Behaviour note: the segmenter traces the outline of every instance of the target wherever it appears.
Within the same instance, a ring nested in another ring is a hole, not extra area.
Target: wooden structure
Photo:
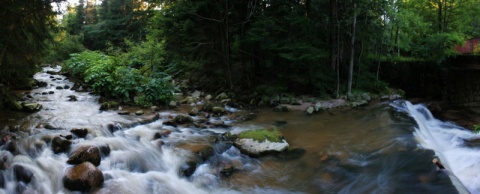
[[[469,55],[474,54],[475,49],[480,43],[480,38],[474,38],[466,40],[462,47],[462,45],[455,45],[455,51],[460,54],[465,55]]]

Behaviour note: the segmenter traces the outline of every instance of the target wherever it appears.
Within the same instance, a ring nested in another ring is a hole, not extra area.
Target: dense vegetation
[[[480,18],[474,16],[480,12],[480,2],[476,0],[353,0],[346,1],[330,0],[236,0],[177,0],[173,1],[155,0],[79,0],[79,4],[71,5],[59,23],[60,31],[53,31],[52,13],[49,1],[39,0],[20,3],[10,0],[1,9],[2,18],[1,27],[7,31],[6,36],[0,37],[1,59],[0,84],[13,85],[16,79],[30,77],[32,68],[26,68],[38,64],[37,57],[43,54],[42,49],[50,33],[55,33],[55,41],[48,46],[48,61],[60,61],[68,59],[64,64],[65,68],[91,85],[98,92],[107,97],[117,97],[126,102],[135,102],[141,104],[166,102],[174,89],[170,80],[185,80],[189,86],[214,92],[227,91],[242,95],[269,95],[275,93],[310,94],[328,97],[336,97],[357,91],[384,92],[388,87],[379,76],[382,64],[390,63],[424,61],[439,64],[448,57],[455,54],[452,45],[462,43],[464,39],[480,36]],[[39,12],[26,10],[34,8],[35,2],[43,2]],[[15,22],[19,17],[29,21],[45,18],[37,22]],[[42,15],[38,17],[27,14],[27,12]]]

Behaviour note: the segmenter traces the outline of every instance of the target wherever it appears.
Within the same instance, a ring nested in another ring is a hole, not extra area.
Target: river
[[[48,67],[35,75],[35,79],[47,82],[49,86],[21,92],[32,96],[25,100],[42,103],[43,107],[41,111],[31,114],[6,111],[0,112],[0,126],[3,134],[16,134],[14,151],[5,144],[0,152],[1,166],[0,186],[3,193],[74,193],[64,188],[62,181],[67,165],[68,153],[54,153],[48,140],[57,135],[69,135],[72,128],[89,128],[89,134],[84,138],[74,138],[71,151],[82,145],[110,145],[111,153],[103,158],[99,167],[105,178],[104,185],[94,193],[280,193],[480,193],[480,162],[480,151],[474,146],[465,146],[465,140],[473,141],[480,137],[451,123],[436,120],[423,105],[411,105],[408,101],[382,102],[359,108],[327,110],[311,116],[299,111],[285,113],[262,109],[258,111],[256,119],[246,122],[238,122],[225,117],[212,119],[223,119],[231,128],[200,129],[193,127],[170,127],[162,124],[168,117],[180,113],[173,111],[159,111],[160,119],[154,122],[112,132],[107,127],[109,123],[126,123],[138,120],[138,115],[121,116],[115,111],[99,111],[98,97],[89,93],[57,88],[67,86],[72,87],[73,83],[61,75],[51,75],[46,71],[59,71],[60,67]],[[235,148],[221,143],[214,145],[214,155],[201,162],[190,176],[182,175],[181,169],[185,169],[185,164],[193,154],[182,146],[196,144],[211,144],[213,138],[224,132],[237,132],[276,125],[294,150],[291,155],[274,155],[257,158],[248,157]],[[20,165],[32,173],[34,178],[28,183],[19,181],[14,172],[14,165]],[[160,146],[158,140],[152,139],[156,132],[167,129],[173,132],[167,137],[162,139],[164,145]],[[235,163],[235,171],[226,175],[220,172],[218,166],[225,163]],[[432,162],[432,158],[439,158],[447,169],[439,170]],[[77,101],[68,101],[70,95],[76,96]],[[56,129],[45,129],[45,124],[49,124]]]

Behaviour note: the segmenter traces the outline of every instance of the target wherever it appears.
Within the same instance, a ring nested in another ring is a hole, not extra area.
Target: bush
[[[84,51],[84,52],[71,55],[71,58],[64,63],[64,71],[69,71],[73,76],[84,79],[85,82],[91,85],[94,91],[108,98],[116,98],[120,101],[125,102],[131,102],[135,97],[135,103],[139,105],[149,105],[169,102],[172,97],[173,86],[170,82],[171,78],[169,75],[160,72],[150,73],[150,76],[145,76],[137,69],[130,66],[131,62],[123,56],[108,56],[100,52]]]

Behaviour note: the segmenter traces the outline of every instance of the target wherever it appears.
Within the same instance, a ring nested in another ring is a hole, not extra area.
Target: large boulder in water
[[[54,138],[53,137],[52,144],[52,150],[56,153],[64,152],[69,150],[70,146],[72,143],[71,141],[63,137],[58,136]]]
[[[258,156],[270,153],[276,153],[285,151],[289,146],[289,145],[283,138],[282,134],[276,129],[259,129],[255,130],[245,131],[244,132],[237,134],[237,138],[234,142],[234,145],[244,153],[251,156]]]
[[[83,162],[83,163],[67,169],[64,177],[63,178],[63,183],[65,188],[74,191],[81,191],[86,192],[94,190],[98,188],[102,185],[104,181],[104,177],[102,172],[90,162]]]
[[[85,146],[82,146],[75,150],[67,161],[67,163],[72,164],[80,164],[84,162],[89,162],[95,165],[96,166],[100,165],[101,159],[100,151],[97,147],[89,145]]]

